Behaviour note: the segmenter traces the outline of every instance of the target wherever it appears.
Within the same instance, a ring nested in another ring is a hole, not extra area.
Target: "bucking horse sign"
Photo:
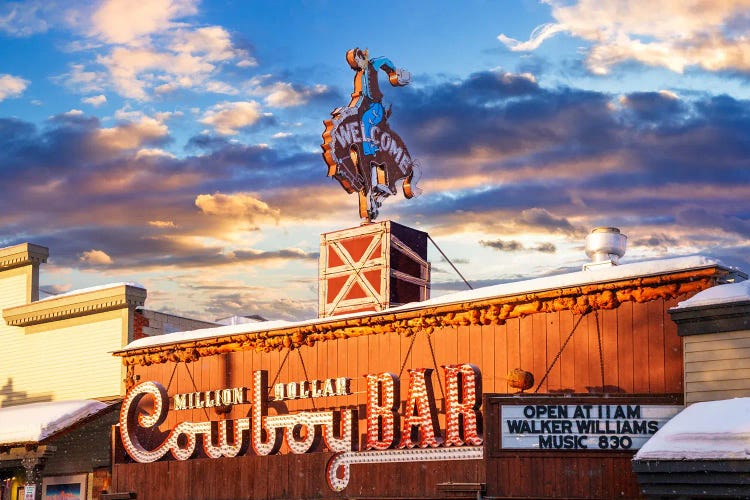
[[[324,121],[325,129],[323,133],[323,157],[328,167],[328,176],[336,179],[348,193],[359,192],[359,216],[367,222],[374,220],[384,199],[396,193],[396,184],[401,180],[404,197],[411,198],[420,193],[416,185],[420,175],[419,168],[409,154],[404,142],[389,126],[388,119],[391,114],[391,106],[385,109],[382,103],[383,96],[378,83],[378,70],[384,70],[392,86],[404,86],[410,82],[411,75],[406,69],[398,69],[388,58],[380,57],[370,59],[367,50],[355,49],[347,51],[346,58],[349,65],[356,72],[351,100],[347,106],[336,108],[331,114],[333,118]]]

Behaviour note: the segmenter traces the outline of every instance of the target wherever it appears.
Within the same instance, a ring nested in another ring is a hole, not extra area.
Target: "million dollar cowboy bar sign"
[[[135,386],[124,400],[120,417],[120,435],[125,451],[135,462],[148,463],[162,459],[168,454],[180,461],[201,457],[215,459],[236,457],[241,454],[252,453],[262,456],[278,454],[284,443],[294,455],[326,450],[334,453],[327,465],[325,473],[328,484],[333,491],[342,491],[349,484],[351,464],[474,459],[482,458],[481,415],[481,373],[472,363],[442,366],[445,383],[445,432],[441,432],[431,382],[432,368],[410,369],[404,412],[399,412],[401,381],[397,375],[387,372],[366,375],[366,427],[363,452],[358,450],[357,410],[348,408],[269,415],[269,402],[351,395],[349,378],[339,378],[274,384],[269,392],[268,371],[253,371],[251,388],[237,387],[178,394],[170,397],[162,384],[149,381]],[[145,442],[166,419],[169,411],[177,412],[194,409],[229,407],[248,404],[251,408],[247,418],[197,422],[183,421],[172,428],[160,444],[152,448]],[[142,403],[148,395],[154,400],[149,411]]]

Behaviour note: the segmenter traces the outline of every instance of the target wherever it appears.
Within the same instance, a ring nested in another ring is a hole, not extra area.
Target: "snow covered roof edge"
[[[277,329],[305,326],[343,320],[393,313],[411,311],[423,308],[456,304],[535,292],[540,292],[568,287],[610,282],[642,277],[715,267],[730,270],[720,260],[697,255],[624,264],[608,268],[568,273],[501,284],[448,294],[425,301],[412,303],[382,311],[353,313],[294,322],[280,320],[209,328],[182,332],[178,332],[135,340],[115,353],[123,353],[146,348],[235,335],[269,331]]]
[[[719,285],[700,292],[686,300],[679,302],[677,306],[672,309],[684,309],[696,307],[702,307],[744,302],[750,301],[750,280]]]
[[[94,400],[69,400],[49,402],[35,403],[0,408],[0,446],[30,443],[37,443],[53,436],[70,427],[107,410],[114,405]]]
[[[117,282],[115,283],[110,283],[102,285],[89,287],[81,289],[77,289],[62,293],[49,296],[39,299],[36,303],[77,295],[124,286],[128,286],[141,289],[146,290],[145,286],[135,282]]]
[[[703,460],[750,459],[750,397],[694,403],[675,416],[653,435],[636,454],[633,460]]]

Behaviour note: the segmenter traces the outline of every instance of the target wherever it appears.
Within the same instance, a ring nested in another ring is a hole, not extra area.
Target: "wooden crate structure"
[[[427,233],[410,228],[391,221],[382,221],[344,230],[322,234],[321,239],[319,269],[319,318],[358,311],[377,311],[407,303],[429,299],[430,265],[427,261]]]

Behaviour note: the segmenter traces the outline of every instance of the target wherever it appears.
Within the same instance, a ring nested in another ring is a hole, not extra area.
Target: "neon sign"
[[[355,431],[357,412],[352,409],[334,409],[274,415],[268,415],[268,372],[255,370],[250,395],[251,417],[228,420],[178,423],[159,446],[151,448],[139,440],[143,430],[155,429],[165,421],[169,411],[169,399],[165,388],[157,382],[144,382],[133,388],[123,402],[120,417],[120,436],[127,454],[136,462],[149,463],[162,459],[169,453],[175,460],[185,460],[201,455],[210,458],[235,457],[250,450],[258,456],[277,454],[284,442],[295,455],[325,450],[335,453],[326,466],[327,483],[335,491],[342,491],[349,483],[351,464],[414,461],[481,459],[481,374],[476,366],[469,364],[443,366],[446,388],[446,434],[442,435],[438,422],[434,396],[431,385],[431,369],[422,368],[409,370],[408,394],[403,415],[398,413],[400,385],[399,377],[388,372],[365,376],[367,384],[365,451],[358,451],[358,437]],[[210,396],[232,405],[245,391],[236,388],[194,393],[192,401],[205,401]],[[186,409],[191,398],[183,393],[174,397],[175,410]],[[145,413],[138,405],[147,395],[153,399],[153,410]],[[328,379],[332,388],[338,380],[340,389],[348,391],[348,379]],[[249,443],[243,442],[249,430]]]
[[[324,121],[325,129],[323,133],[323,157],[328,167],[328,176],[337,179],[347,193],[359,192],[359,216],[369,222],[375,219],[383,200],[397,192],[396,185],[401,180],[404,197],[409,198],[419,194],[416,184],[420,176],[420,170],[411,157],[402,139],[389,127],[388,120],[391,115],[391,107],[385,108],[382,102],[383,95],[378,84],[378,69],[388,74],[388,80],[392,86],[404,86],[410,83],[411,75],[407,70],[398,68],[386,57],[370,58],[367,50],[356,48],[347,52],[346,59],[349,65],[355,72],[353,92],[348,106],[336,108],[331,114],[333,118]]]

